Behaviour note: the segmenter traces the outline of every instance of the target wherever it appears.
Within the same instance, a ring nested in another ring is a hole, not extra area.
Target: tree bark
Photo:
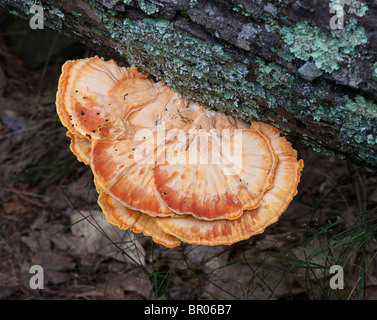
[[[43,8],[45,26],[80,40],[100,53],[124,65],[135,65],[185,96],[245,120],[256,119],[270,123],[318,151],[349,159],[356,164],[377,171],[377,1],[339,0],[286,0],[282,1],[248,0],[128,0],[78,1],[58,0],[54,1],[0,0],[0,5],[9,9],[12,13],[28,19],[35,15],[29,11],[33,3]]]

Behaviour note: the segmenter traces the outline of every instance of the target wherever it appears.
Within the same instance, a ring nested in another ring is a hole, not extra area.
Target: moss
[[[298,22],[292,26],[283,26],[280,30],[283,40],[288,46],[290,52],[296,57],[305,61],[312,59],[319,70],[331,73],[339,68],[339,63],[352,56],[356,53],[356,47],[367,43],[368,41],[363,27],[357,27],[357,19],[351,18],[346,24],[344,29],[340,29],[332,30],[331,35],[326,33],[317,27],[310,26],[307,22]]]
[[[187,18],[185,19],[190,19],[189,16],[187,8],[186,10],[181,10],[180,12],[181,16]]]

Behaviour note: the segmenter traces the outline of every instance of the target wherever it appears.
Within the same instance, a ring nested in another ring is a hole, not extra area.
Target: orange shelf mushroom
[[[67,136],[72,139],[71,140],[70,148],[72,152],[76,156],[79,161],[83,162],[87,165],[89,165],[91,160],[91,142],[85,138],[82,138],[75,134],[69,131],[67,131]]]
[[[71,138],[71,150],[78,159],[91,167],[99,196],[98,201],[109,223],[149,236],[156,242],[172,248],[183,242],[205,245],[231,244],[248,238],[264,231],[266,227],[278,220],[296,194],[304,162],[297,159],[297,153],[276,128],[261,122],[246,123],[184,98],[160,82],[156,83],[133,68],[120,67],[112,60],[108,61],[96,57],[65,62],[60,79],[56,104],[59,117],[63,125],[68,129],[67,136]]]

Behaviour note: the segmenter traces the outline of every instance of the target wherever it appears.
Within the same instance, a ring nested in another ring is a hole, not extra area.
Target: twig
[[[7,191],[12,192],[16,194],[22,199],[30,203],[40,207],[45,207],[48,205],[41,202],[30,198],[29,195],[32,196],[36,196],[43,197],[43,196],[31,193],[31,192],[22,191],[17,189],[7,181],[4,181],[4,183],[9,189],[4,188],[0,188]],[[45,200],[49,200],[50,199],[46,197]]]

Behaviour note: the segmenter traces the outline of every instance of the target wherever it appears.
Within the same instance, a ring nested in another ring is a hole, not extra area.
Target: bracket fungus
[[[263,232],[267,226],[277,221],[296,194],[303,164],[303,160],[297,160],[297,153],[276,128],[261,122],[247,123],[188,100],[161,83],[157,83],[138,72],[135,67],[129,68],[119,67],[113,60],[107,61],[97,57],[65,62],[62,68],[56,102],[57,112],[62,123],[68,130],[67,136],[71,138],[71,150],[78,159],[91,167],[99,196],[98,202],[108,222],[119,227],[149,236],[156,242],[172,248],[183,242],[205,245],[231,244]]]

